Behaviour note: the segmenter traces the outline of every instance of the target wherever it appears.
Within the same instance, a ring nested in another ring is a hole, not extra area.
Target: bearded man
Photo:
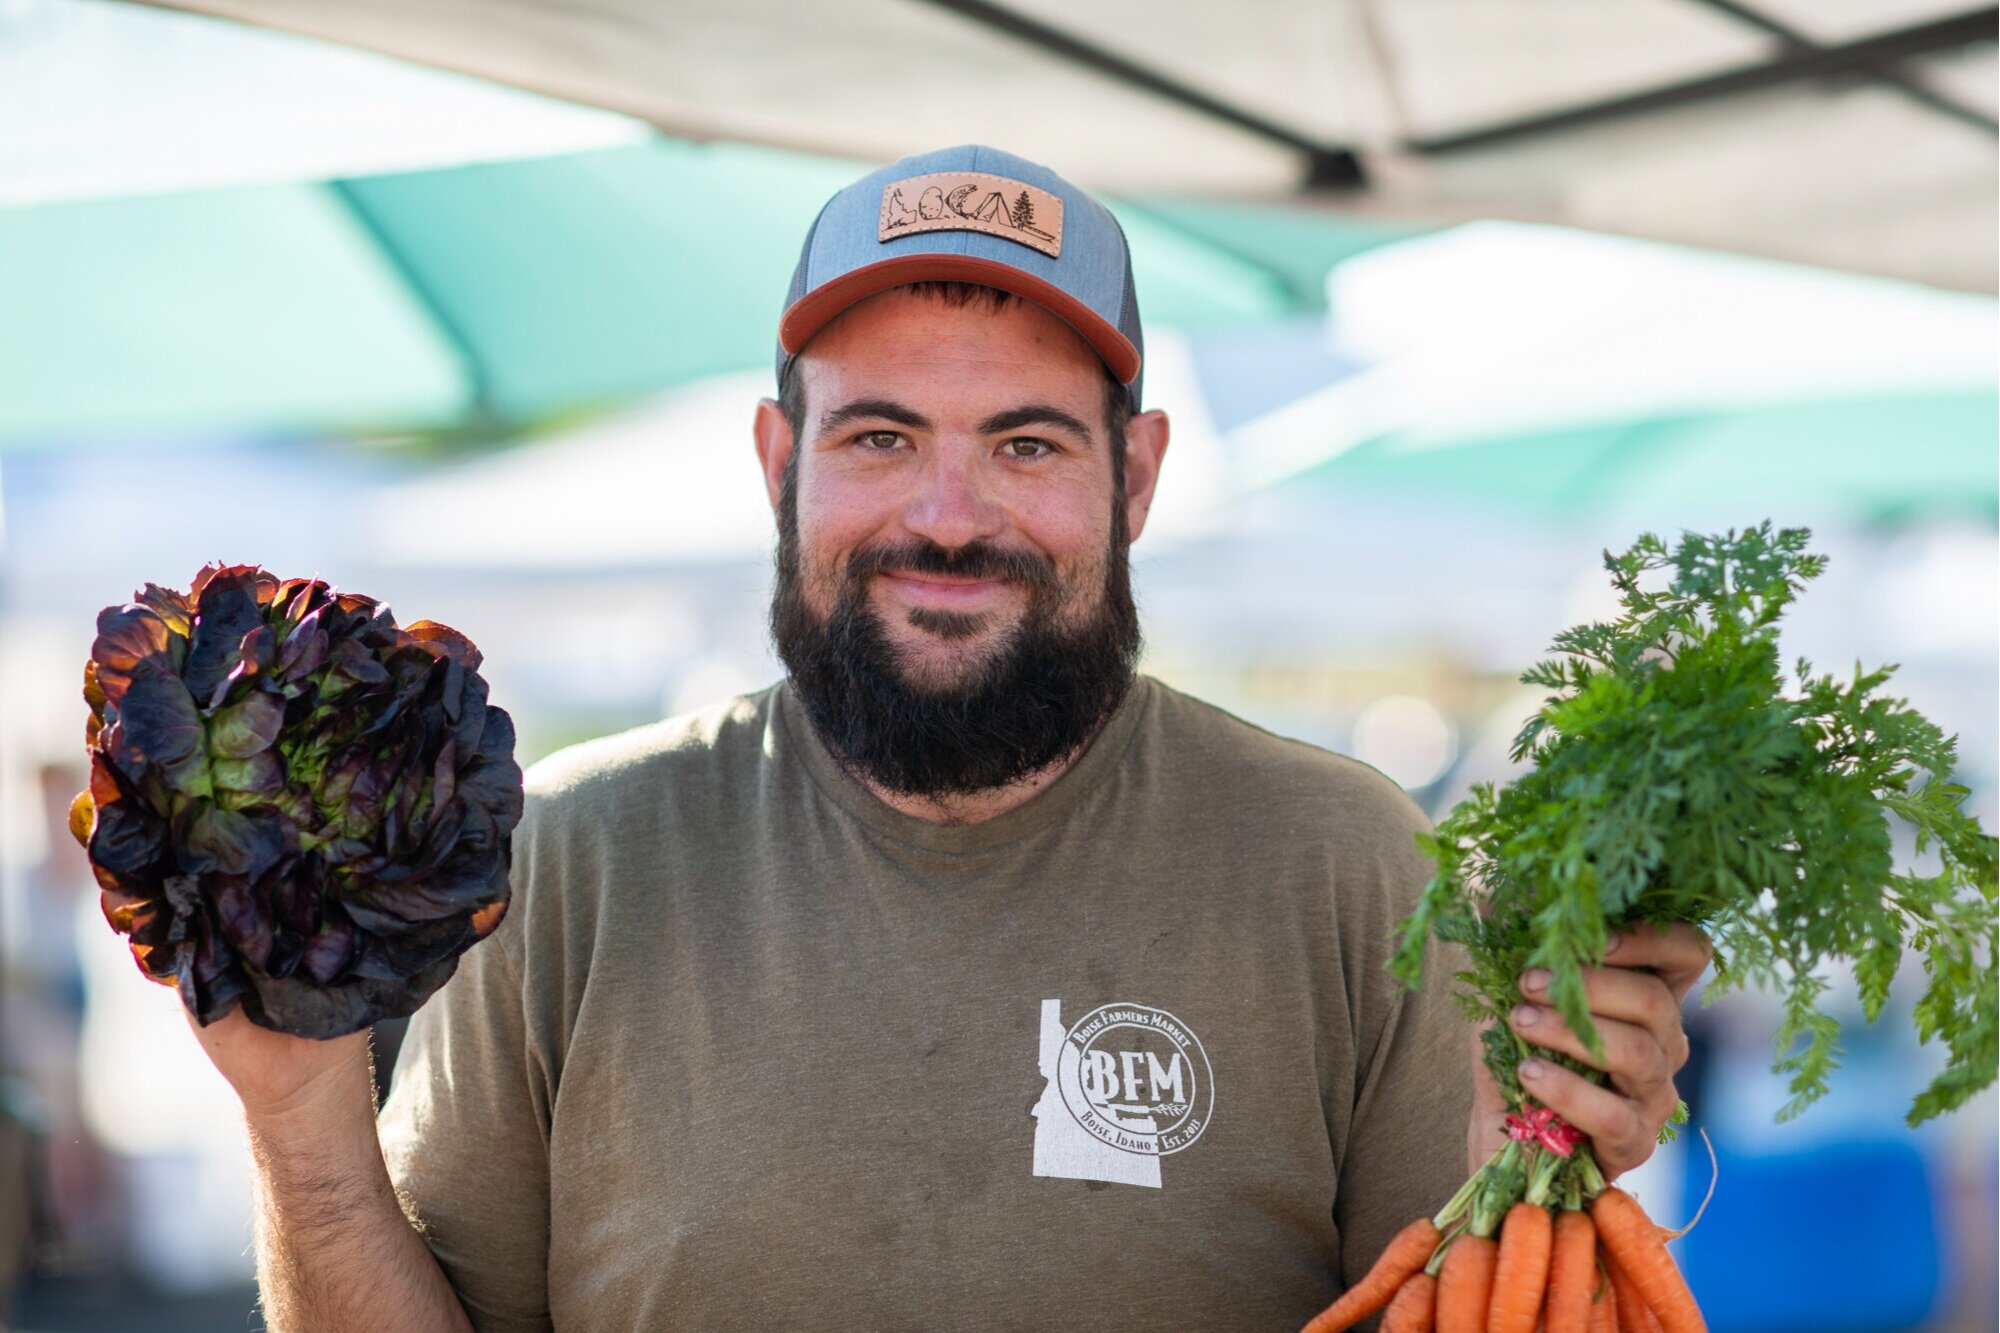
[[[789,675],[764,691],[559,753],[531,769],[506,921],[413,1023],[377,1133],[363,1039],[300,1043],[228,1018],[201,1037],[246,1101],[260,1179],[259,1262],[272,1329],[1032,1329],[1118,1321],[1197,1329],[1295,1329],[1359,1276],[1395,1228],[1436,1208],[1498,1142],[1500,1109],[1443,984],[1401,994],[1384,971],[1390,933],[1429,876],[1414,839],[1425,818],[1392,783],[1355,761],[1272,735],[1142,675],[1126,548],[1141,535],[1169,440],[1165,415],[1140,409],[1142,348],[1128,252],[1110,212],[1046,168],[983,146],[909,157],[835,194],[809,232],[779,326],[778,397],[756,408],[755,449],[780,529],[771,630]],[[1673,1103],[1672,1073],[1686,1056],[1677,1005],[1705,961],[1698,936],[1636,934],[1589,980],[1612,1083],[1600,1088],[1548,1063],[1530,1086],[1595,1141],[1609,1175],[1642,1161]],[[973,189],[1025,204],[902,223],[893,200]],[[1539,1046],[1583,1055],[1551,1010],[1524,1002],[1519,1029]]]

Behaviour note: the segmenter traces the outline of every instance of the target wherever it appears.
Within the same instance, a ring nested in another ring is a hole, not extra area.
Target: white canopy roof
[[[958,141],[996,142],[1103,189],[1276,197],[1294,195],[1311,172],[1360,184],[1314,193],[1318,207],[1441,219],[1500,217],[1564,223],[1887,274],[1950,287],[1991,291],[1996,281],[1995,12],[1926,0],[1138,0],[844,0],[425,0],[173,0],[175,6],[309,34],[639,117],[677,135],[750,140],[879,159]]]

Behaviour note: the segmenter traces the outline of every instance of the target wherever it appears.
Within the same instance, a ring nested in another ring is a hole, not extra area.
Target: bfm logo
[[[1177,1152],[1191,1145],[1207,1126],[1214,1106],[1213,1075],[1205,1052],[1196,1036],[1170,1012],[1154,1007],[1122,1003],[1103,1006],[1082,1017],[1064,1036],[1056,1071],[1062,1103],[1083,1129],[1101,1142],[1128,1153],[1157,1157]]]

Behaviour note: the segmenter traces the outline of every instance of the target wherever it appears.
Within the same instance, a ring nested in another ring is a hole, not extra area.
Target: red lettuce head
[[[507,907],[511,835],[523,809],[510,715],[488,703],[477,647],[453,629],[426,620],[399,628],[386,606],[309,579],[280,580],[256,566],[208,566],[186,594],[149,584],[129,603],[102,611],[84,679],[91,782],[71,806],[71,830],[87,850],[109,919],[149,978],[177,986],[187,1008],[205,1025],[239,1004],[256,1023],[300,1036],[332,1037],[414,1011],[449,978],[461,953],[496,928]]]

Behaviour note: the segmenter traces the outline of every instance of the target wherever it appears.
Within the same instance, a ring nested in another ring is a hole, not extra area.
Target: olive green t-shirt
[[[1425,991],[1402,994],[1384,971],[1391,931],[1429,875],[1412,835],[1427,823],[1403,792],[1368,766],[1262,730],[1143,676],[1075,765],[1026,804],[977,825],[941,826],[896,812],[847,775],[818,740],[788,685],[560,752],[530,770],[507,919],[412,1023],[380,1125],[392,1176],[480,1330],[774,1329],[969,1330],[1125,1328],[1295,1330],[1358,1276],[1399,1226],[1440,1207],[1464,1178],[1471,1067],[1465,1030],[1435,965]]]

